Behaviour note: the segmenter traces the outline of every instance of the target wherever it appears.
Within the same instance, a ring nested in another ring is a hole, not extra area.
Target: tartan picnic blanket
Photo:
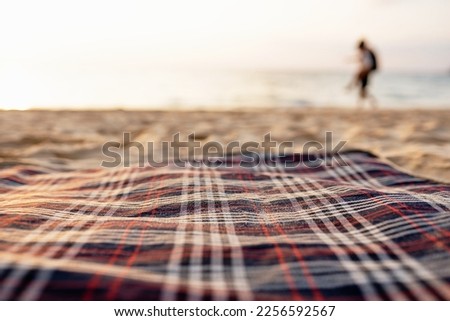
[[[258,165],[252,167],[206,166],[181,168],[174,166],[160,168],[140,167],[64,171],[32,166],[18,165],[0,170],[0,300],[450,300],[450,186],[403,173],[364,151],[349,151],[341,155],[348,165],[287,167],[281,156],[274,160],[276,166]],[[303,156],[294,154],[290,160]]]

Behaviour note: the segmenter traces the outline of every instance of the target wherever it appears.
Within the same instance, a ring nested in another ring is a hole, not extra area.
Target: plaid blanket
[[[259,165],[254,167],[199,167],[130,168],[59,171],[31,166],[16,166],[0,170],[0,299],[5,300],[255,300],[450,300],[450,186],[402,173],[368,153],[353,151],[341,155],[348,166],[322,166],[314,168],[304,165],[287,169],[282,157],[276,159],[276,166]]]

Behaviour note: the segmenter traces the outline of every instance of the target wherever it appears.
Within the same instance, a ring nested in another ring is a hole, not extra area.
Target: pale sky
[[[355,68],[349,61],[355,51],[355,42],[364,36],[379,54],[382,71],[428,71],[447,72],[450,68],[450,0],[175,0],[78,0],[74,1],[52,0],[0,0],[0,108],[27,108],[31,106],[88,105],[130,104],[139,97],[155,96],[155,87],[149,93],[147,76],[155,74],[156,70],[201,69],[212,70],[216,69],[285,70],[342,70],[351,71]],[[138,102],[147,103],[149,99],[143,98]]]
[[[100,0],[54,1],[50,0],[26,1],[0,1],[0,71],[19,65],[23,68],[34,68],[66,70],[85,68],[141,68],[170,65],[223,67],[228,68],[344,69],[346,57],[351,54],[356,40],[362,36],[366,37],[380,53],[384,69],[447,71],[450,67],[450,0],[255,0],[162,0],[124,1]]]

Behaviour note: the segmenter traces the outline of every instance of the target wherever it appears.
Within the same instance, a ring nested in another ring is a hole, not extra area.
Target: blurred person
[[[369,48],[364,40],[360,40],[357,45],[358,53],[358,69],[356,73],[348,86],[349,90],[354,87],[359,87],[359,101],[358,105],[363,106],[365,100],[368,99],[370,104],[374,109],[377,105],[377,102],[374,96],[368,92],[367,88],[369,83],[370,76],[378,69],[377,57],[373,50]]]

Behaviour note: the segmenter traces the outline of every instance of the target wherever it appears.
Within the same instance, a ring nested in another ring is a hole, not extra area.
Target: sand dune
[[[122,141],[123,132],[130,132],[133,140],[145,144],[150,141],[154,142],[156,158],[160,152],[159,141],[170,141],[178,131],[182,138],[195,131],[197,140],[203,142],[216,141],[223,145],[235,140],[243,143],[249,141],[262,142],[264,134],[270,132],[274,141],[293,141],[295,152],[301,152],[304,144],[309,141],[324,142],[326,131],[331,131],[335,141],[346,140],[345,149],[357,148],[371,151],[395,164],[404,170],[418,175],[443,181],[450,182],[450,110],[386,110],[364,111],[349,109],[253,109],[226,111],[126,111],[119,110],[107,111],[0,111],[0,166],[7,166],[24,163],[60,168],[73,169],[99,166],[103,156],[101,150],[102,145],[109,141]],[[138,161],[134,153],[133,161]]]

